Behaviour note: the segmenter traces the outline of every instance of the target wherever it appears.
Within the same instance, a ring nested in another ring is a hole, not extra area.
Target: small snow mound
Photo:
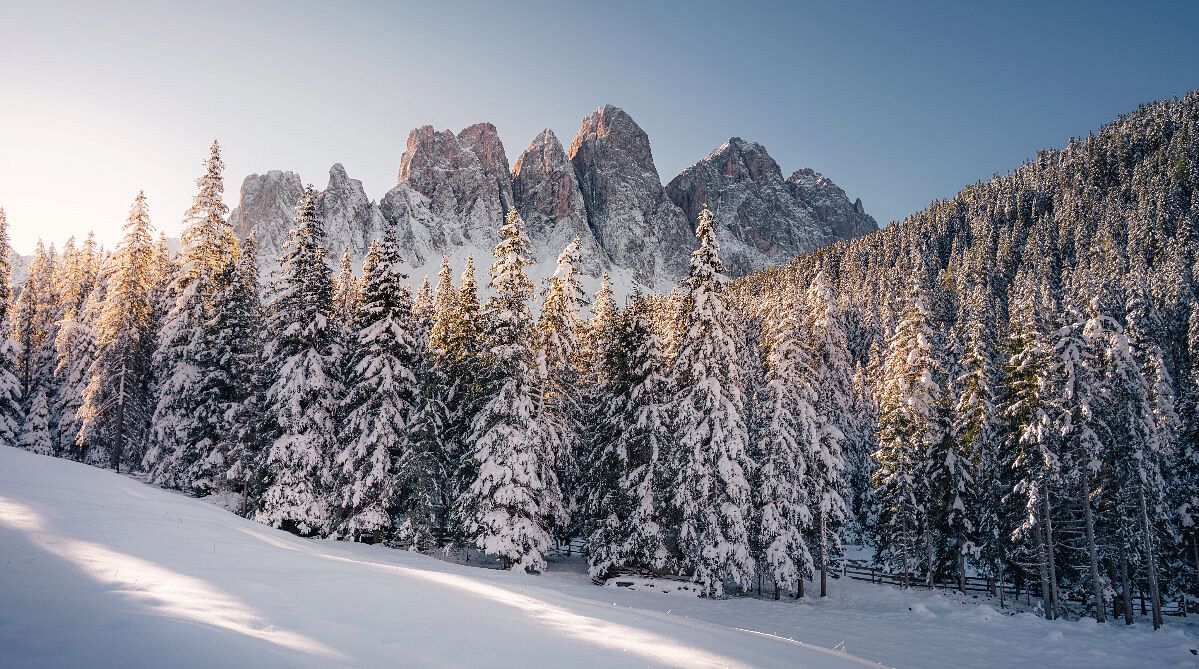
[[[1061,641],[1064,637],[1063,633],[1059,630],[1055,630],[1048,633],[1045,638],[1048,641]]]
[[[926,619],[933,619],[937,617],[936,614],[930,611],[924,603],[915,603],[909,607],[909,611],[916,615]]]
[[[1081,617],[1077,622],[1078,625],[1086,627],[1095,627],[1099,624],[1096,619],[1092,617]]]
[[[699,597],[702,593],[702,589],[698,584],[683,580],[672,578],[655,578],[647,576],[633,575],[621,575],[607,579],[604,587],[626,589],[632,591],[658,592],[666,594],[679,595],[694,597]]]

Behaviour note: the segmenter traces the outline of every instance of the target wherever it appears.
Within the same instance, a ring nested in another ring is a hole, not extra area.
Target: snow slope
[[[1192,667],[1195,635],[1170,621],[1171,629],[1156,635],[1139,626],[1130,629],[1006,616],[935,594],[905,592],[867,584],[835,582],[836,597],[804,604],[746,599],[715,601],[591,586],[582,573],[561,570],[537,577],[456,565],[425,556],[373,546],[301,539],[232,515],[212,504],[164,491],[104,470],[0,446],[0,666],[484,666],[843,667],[879,666],[860,657],[904,667],[1016,666]]]

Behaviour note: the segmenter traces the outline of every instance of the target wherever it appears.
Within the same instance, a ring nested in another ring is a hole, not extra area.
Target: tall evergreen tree
[[[682,333],[675,362],[676,391],[673,406],[678,439],[670,459],[674,472],[672,508],[677,521],[676,548],[681,568],[702,587],[707,597],[723,596],[727,583],[747,588],[756,570],[750,550],[748,530],[751,499],[748,477],[753,473],[747,452],[747,434],[744,419],[745,406],[734,317],[725,304],[722,295],[725,281],[712,214],[706,208],[700,216],[696,234],[700,247],[692,253],[690,274],[683,284],[685,292],[682,302]]]
[[[334,370],[333,280],[325,258],[325,231],[316,213],[316,192],[308,186],[296,210],[295,224],[283,263],[283,274],[269,324],[273,336],[265,348],[266,368],[272,371],[265,397],[265,420],[269,426],[263,464],[264,487],[255,516],[258,521],[304,535],[322,534],[330,525],[328,491],[331,484],[329,463],[334,446],[337,381]]]
[[[9,337],[10,330],[11,264],[12,251],[10,246],[6,214],[0,207],[0,444],[11,446],[16,445],[24,419],[21,408],[21,389],[18,375],[18,350],[16,341]]]
[[[76,439],[83,461],[103,464],[119,470],[121,465],[132,466],[140,463],[145,452],[150,418],[153,407],[150,383],[150,361],[155,334],[152,330],[153,307],[150,296],[154,252],[151,226],[145,196],[140,192],[134,202],[126,225],[124,238],[110,262],[113,268],[95,329],[96,354],[91,364],[79,414],[81,423]]]
[[[529,305],[534,288],[525,271],[532,262],[523,221],[515,210],[510,210],[494,253],[490,284],[493,294],[487,306],[491,346],[489,353],[492,368],[486,389],[485,401],[472,423],[473,456],[477,469],[476,477],[459,502],[459,514],[468,537],[484,552],[500,557],[506,568],[536,571],[544,569],[550,528],[565,522],[566,512],[554,467],[554,458],[542,427],[537,422],[537,384],[532,350],[529,344],[532,322]]]

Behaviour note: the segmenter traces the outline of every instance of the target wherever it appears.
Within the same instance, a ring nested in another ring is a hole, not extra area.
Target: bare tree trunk
[[[1052,606],[1054,619],[1059,618],[1061,611],[1056,574],[1055,552],[1048,485],[1044,485],[1044,508],[1047,554]]]
[[[1101,623],[1106,622],[1106,609],[1103,599],[1103,591],[1100,580],[1098,555],[1094,532],[1093,514],[1090,499],[1090,472],[1087,467],[1083,467],[1080,499],[1084,508],[1085,528],[1088,547],[1093,595],[1096,620]]]
[[[804,597],[804,580],[802,576],[798,580],[797,597],[795,598],[799,599]]]
[[[1049,574],[1045,546],[1043,527],[1043,522],[1036,528],[1038,556],[1038,566],[1042,589],[1043,618],[1048,619],[1052,619],[1053,613],[1051,606],[1051,591],[1049,581]]]
[[[1120,561],[1120,573],[1122,592],[1122,611],[1124,619],[1126,625],[1133,625],[1133,612],[1131,594],[1131,585],[1126,550],[1122,542],[1121,544],[1119,557]]]
[[[110,455],[110,465],[120,474],[120,463],[123,455],[124,445],[124,437],[125,390],[127,366],[123,363],[121,369],[119,383],[116,424],[115,436]]]
[[[823,598],[827,596],[827,569],[828,565],[827,536],[827,519],[826,514],[822,510],[820,520],[820,548],[819,552],[820,566],[820,597]]]
[[[927,558],[927,586],[930,590],[934,589],[935,582],[934,558],[931,531],[926,518],[924,529],[925,546]]]
[[[965,555],[962,549],[965,543],[963,538],[959,536],[957,540],[957,560],[958,582],[958,589],[963,595],[966,591],[966,566]]]
[[[907,539],[908,535],[906,517],[903,521],[903,541],[901,541],[901,555],[903,567],[903,580],[904,588],[910,588],[909,561]]]
[[[774,585],[773,599],[777,601],[781,599],[781,594],[779,584],[776,582]]]
[[[1154,629],[1160,629],[1163,623],[1161,600],[1158,578],[1153,532],[1148,513],[1143,485],[1138,487],[1138,498],[1145,534],[1145,545],[1147,554],[1150,595],[1152,610],[1152,621]]]

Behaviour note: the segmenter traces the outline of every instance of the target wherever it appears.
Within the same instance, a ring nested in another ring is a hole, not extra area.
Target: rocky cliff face
[[[858,237],[879,229],[877,222],[865,212],[860,197],[851,203],[845,192],[830,180],[811,169],[796,170],[787,180],[788,187],[792,194],[810,210],[814,219],[822,223],[826,236],[822,243]]]
[[[647,135],[624,110],[608,105],[600,108],[584,119],[568,153],[582,192],[590,226],[599,244],[613,265],[631,270],[639,283],[652,286],[664,279],[670,280],[685,275],[693,243],[692,232],[681,210],[667,198],[653,160]]]
[[[256,233],[258,244],[258,264],[264,274],[277,265],[277,259],[283,257],[289,232],[293,224],[295,208],[303,194],[303,186],[297,173],[273,170],[261,175],[253,174],[245,178],[241,187],[238,205],[231,212],[230,222],[239,237],[244,238],[252,232]]]
[[[761,145],[733,138],[663,187],[646,134],[625,111],[606,105],[584,118],[568,152],[550,129],[538,134],[509,170],[506,151],[493,124],[479,123],[456,133],[425,126],[411,131],[401,160],[397,184],[375,204],[340,164],[331,167],[327,187],[319,194],[318,209],[328,233],[329,257],[335,259],[347,248],[359,267],[370,241],[381,236],[386,225],[395,225],[403,260],[414,280],[433,275],[444,255],[457,273],[468,255],[475,256],[483,284],[504,215],[514,207],[527,222],[535,262],[530,272],[536,281],[551,275],[559,251],[577,235],[583,251],[584,286],[594,290],[601,272],[610,272],[619,295],[629,294],[635,286],[652,290],[666,289],[686,276],[696,218],[706,202],[717,216],[723,258],[730,274],[739,275],[788,259],[828,241],[860,235],[878,228],[858,202],[851,202],[840,188],[812,170],[800,170],[784,181],[780,168]],[[239,236],[257,231],[263,272],[273,269],[282,255],[302,188],[298,174],[274,171],[246,178],[231,220]]]
[[[530,144],[515,162],[512,174],[512,189],[517,209],[527,225],[531,241],[535,249],[544,249],[548,253],[564,248],[576,235],[580,240],[583,273],[595,277],[610,266],[607,255],[600,247],[588,223],[586,207],[575,174],[574,168],[557,137],[551,130],[545,129]]]
[[[785,181],[779,167],[762,145],[733,137],[672,180],[666,189],[669,198],[685,211],[692,228],[706,203],[716,219],[722,258],[729,274],[739,276],[788,259],[836,239],[854,237],[878,228],[873,221],[838,188],[825,178],[809,170],[801,170]]]

